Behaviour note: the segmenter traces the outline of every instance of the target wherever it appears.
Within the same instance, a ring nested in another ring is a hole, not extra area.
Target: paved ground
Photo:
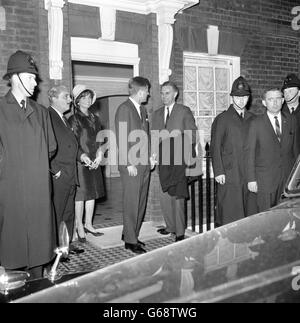
[[[105,234],[99,237],[95,237],[89,233],[87,236],[87,242],[83,244],[77,242],[77,244],[84,248],[85,252],[79,255],[69,255],[71,261],[67,263],[59,263],[58,272],[62,274],[77,272],[85,272],[94,271],[108,266],[132,257],[137,255],[123,247],[125,242],[121,241],[122,225],[98,229]],[[153,226],[151,222],[145,222],[142,227],[140,236],[140,240],[146,243],[145,250],[150,251],[162,247],[169,244],[174,243],[174,237],[170,235],[167,236],[163,236],[156,232],[157,228]]]

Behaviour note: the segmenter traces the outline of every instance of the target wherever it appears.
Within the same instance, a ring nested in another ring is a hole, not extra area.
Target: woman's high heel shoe
[[[89,233],[97,237],[97,236],[101,236],[105,234],[101,232],[95,232],[91,231],[85,227],[84,228],[85,233]]]
[[[86,237],[82,238],[82,236],[81,238],[78,232],[78,229],[76,229],[76,232],[78,237],[78,241],[81,243],[86,243]]]

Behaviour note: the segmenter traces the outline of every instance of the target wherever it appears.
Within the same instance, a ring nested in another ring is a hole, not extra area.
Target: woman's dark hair
[[[80,99],[89,95],[90,95],[93,100],[94,93],[91,90],[87,89],[85,90],[79,94],[74,103],[76,108],[80,107],[79,106],[79,103]]]

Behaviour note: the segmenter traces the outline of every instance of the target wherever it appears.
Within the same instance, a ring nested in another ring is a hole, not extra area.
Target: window
[[[190,107],[195,117],[203,147],[206,142],[210,142],[210,134],[212,122],[217,115],[228,108],[230,103],[230,97],[231,85],[234,79],[240,76],[240,60],[238,57],[222,56],[210,56],[206,54],[184,53],[184,85],[183,98],[184,104]]]

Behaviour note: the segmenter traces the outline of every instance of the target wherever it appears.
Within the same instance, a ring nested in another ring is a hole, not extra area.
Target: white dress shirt
[[[168,112],[167,106],[165,106],[164,113],[164,120],[166,123],[166,120]],[[176,103],[174,103],[170,105],[169,108],[169,118],[170,116],[172,111],[175,104]]]
[[[274,131],[276,135],[276,131],[275,118],[273,117],[277,116],[279,124],[281,134],[282,132],[282,119],[281,112],[280,112],[276,115],[272,114],[268,111],[267,110],[267,114],[274,130]]]
[[[131,97],[129,97],[129,98],[134,105],[141,119],[142,119],[140,109],[140,104],[139,104]]]

